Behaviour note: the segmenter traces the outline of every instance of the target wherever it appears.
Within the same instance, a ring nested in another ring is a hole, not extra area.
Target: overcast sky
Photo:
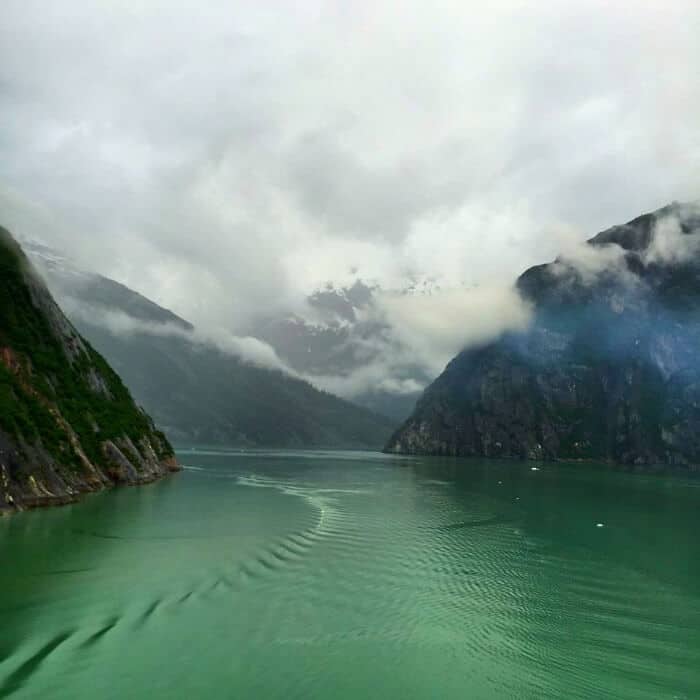
[[[697,0],[514,2],[346,0],[102,1],[3,0],[0,16],[0,221],[20,234],[56,245],[96,270],[119,279],[197,323],[237,326],[252,312],[284,308],[327,279],[342,283],[354,275],[396,287],[410,275],[435,277],[444,284],[507,284],[526,266],[552,258],[565,239],[580,238],[671,201],[697,198],[700,181],[700,6]]]

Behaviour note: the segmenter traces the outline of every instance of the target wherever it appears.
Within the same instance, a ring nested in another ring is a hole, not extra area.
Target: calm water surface
[[[583,698],[700,698],[700,481],[619,474],[591,467],[543,465],[533,472],[530,464],[395,458],[364,453],[182,451],[186,472],[154,485],[92,496],[78,505],[0,519],[0,698],[305,698]]]

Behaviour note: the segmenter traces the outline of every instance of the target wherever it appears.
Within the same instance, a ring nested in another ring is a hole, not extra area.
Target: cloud
[[[254,337],[248,336],[236,336],[223,329],[219,328],[206,331],[195,330],[194,334],[195,342],[202,344],[213,345],[223,352],[239,357],[245,362],[262,367],[279,370],[293,376],[299,375],[280,359],[274,349],[268,344]]]
[[[700,205],[683,205],[680,211],[662,217],[655,223],[651,242],[648,249],[645,253],[645,261],[649,263],[670,264],[676,264],[698,259],[700,252],[700,235],[697,235],[700,227]]]
[[[379,313],[391,328],[393,337],[406,348],[410,349],[411,361],[422,366],[430,374],[436,376],[453,356],[466,347],[483,344],[495,339],[505,331],[526,329],[531,317],[531,309],[512,286],[496,286],[454,289],[442,291],[432,295],[418,296],[399,294],[380,294],[377,303]]]
[[[330,279],[341,285],[357,277],[395,289],[415,278],[433,278],[446,288],[505,289],[524,268],[557,255],[563,229],[581,242],[596,231],[676,199],[695,198],[700,182],[700,85],[693,74],[700,61],[700,46],[689,29],[700,20],[700,6],[691,0],[672,3],[588,0],[563,3],[506,1],[475,5],[454,0],[418,1],[225,2],[101,0],[76,4],[5,0],[0,39],[0,221],[26,237],[42,239],[77,259],[84,267],[119,280],[203,328],[222,328],[237,337],[253,318],[302,308],[305,295]],[[417,348],[410,359],[435,370],[454,347],[487,331],[490,317],[516,323],[523,309],[503,292],[483,292],[479,309],[456,291],[436,317],[420,299],[387,300],[382,311],[399,334],[391,343]]]
[[[342,371],[332,374],[307,374],[306,378],[315,385],[348,398],[383,392],[399,396],[418,393],[441,372],[454,355],[466,348],[490,342],[506,332],[525,330],[531,318],[531,308],[519,295],[512,285],[486,287],[435,289],[432,293],[411,294],[376,290],[370,304],[357,310],[359,320],[356,326],[351,327],[343,349],[352,351],[355,360]]]
[[[673,203],[669,209],[654,218],[648,239],[644,238],[644,229],[639,229],[641,247],[637,251],[643,264],[677,264],[696,259],[700,252],[700,235],[696,235],[700,229],[700,203]],[[561,231],[561,251],[550,269],[567,277],[572,269],[576,271],[578,281],[588,285],[595,283],[603,274],[616,276],[617,280],[630,288],[640,283],[638,275],[630,268],[626,261],[627,251],[620,245],[612,242],[592,245],[582,240],[572,231]]]
[[[307,375],[306,379],[315,386],[329,392],[348,399],[354,399],[358,397],[384,393],[400,396],[417,394],[425,388],[425,384],[411,377],[403,378],[391,376],[391,367],[378,360],[370,364],[343,375]]]
[[[598,281],[601,275],[613,273],[622,281],[632,284],[636,278],[629,270],[625,262],[625,250],[617,244],[609,244],[598,246],[593,246],[585,242],[576,242],[575,244],[567,246],[552,266],[553,271],[562,275],[568,275],[572,268],[577,271],[577,280],[586,285],[590,285]]]
[[[103,328],[115,336],[142,335],[177,338],[185,340],[195,346],[211,346],[246,363],[265,368],[279,370],[294,376],[299,376],[281,360],[271,346],[256,338],[247,336],[237,336],[221,328],[188,330],[174,323],[156,323],[137,319],[124,312],[94,307],[73,297],[65,296],[60,297],[61,306],[73,321],[80,321]]]

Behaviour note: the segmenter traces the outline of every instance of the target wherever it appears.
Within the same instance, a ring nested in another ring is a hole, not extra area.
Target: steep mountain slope
[[[248,364],[207,344],[198,344],[184,337],[137,332],[119,336],[102,327],[79,322],[79,328],[114,364],[142,402],[175,441],[208,444],[291,447],[381,448],[395,426],[384,418],[315,388],[309,384],[278,371]]]
[[[0,228],[0,511],[74,500],[79,493],[99,489],[114,483],[140,483],[153,480],[178,468],[168,441],[154,426],[150,418],[135,405],[128,391],[106,362],[76,331],[63,314],[9,232]]]
[[[119,372],[138,400],[174,440],[181,442],[254,446],[380,448],[396,425],[388,419],[315,388],[308,383],[279,371],[247,363],[199,338],[188,322],[126,287],[106,278],[83,271],[46,248],[33,244],[28,250],[79,331],[102,353]]]
[[[674,204],[605,231],[590,240],[580,256],[530,268],[516,283],[522,296],[533,304],[534,319],[527,333],[509,334],[494,343],[461,352],[425,392],[411,418],[391,437],[386,450],[409,453],[517,457],[535,459],[568,458],[592,458],[637,465],[700,465],[700,362],[700,218],[697,207]]]

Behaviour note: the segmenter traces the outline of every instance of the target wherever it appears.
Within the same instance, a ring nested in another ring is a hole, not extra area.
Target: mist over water
[[[368,453],[182,451],[179,456],[187,471],[157,484],[96,495],[74,506],[0,519],[0,620],[0,698],[151,698],[238,697],[275,698],[692,698],[700,696],[700,565],[696,539],[700,526],[700,481],[611,473],[594,465],[543,465],[535,472],[529,463],[397,458]]]

